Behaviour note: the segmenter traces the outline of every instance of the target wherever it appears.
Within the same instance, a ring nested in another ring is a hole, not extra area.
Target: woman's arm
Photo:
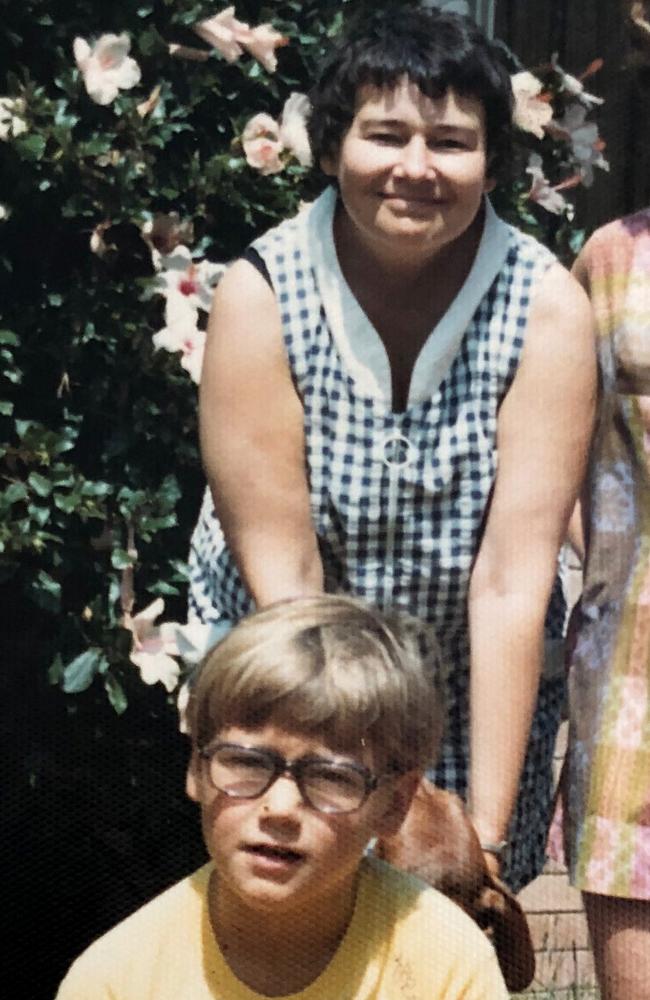
[[[225,537],[244,581],[258,607],[280,599],[320,592],[323,586],[322,568],[311,516],[306,472],[302,405],[293,386],[284,349],[279,311],[272,289],[251,264],[241,259],[230,268],[217,288],[210,317],[200,391],[199,415],[201,450],[207,478]]]
[[[499,412],[497,436],[499,463],[493,496],[470,584],[469,605],[471,652],[471,810],[481,841],[495,843],[505,838],[516,795],[538,689],[542,661],[544,619],[556,570],[557,555],[582,481],[593,422],[596,382],[591,310],[586,295],[565,269],[556,264],[548,271],[536,293],[519,370]]]

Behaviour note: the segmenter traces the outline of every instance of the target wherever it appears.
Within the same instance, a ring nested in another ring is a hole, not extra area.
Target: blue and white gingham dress
[[[252,245],[266,264],[279,303],[288,362],[304,411],[307,469],[313,521],[318,537],[328,591],[352,593],[383,607],[401,607],[434,625],[447,667],[448,724],[442,759],[432,774],[435,781],[464,795],[467,787],[469,653],[467,599],[470,572],[497,466],[497,412],[518,367],[534,287],[554,259],[538,242],[500,221],[486,203],[486,224],[476,260],[462,290],[427,341],[415,365],[405,412],[392,413],[390,370],[383,344],[353,297],[338,266],[331,229],[337,194],[330,188],[307,210],[273,229]],[[543,679],[511,835],[512,846],[505,876],[516,890],[541,871],[552,786],[551,761],[563,696],[562,678]],[[192,541],[190,615],[209,622],[238,620],[254,606],[227,548],[207,491]],[[555,588],[547,621],[548,635],[560,638],[565,614],[560,585]]]

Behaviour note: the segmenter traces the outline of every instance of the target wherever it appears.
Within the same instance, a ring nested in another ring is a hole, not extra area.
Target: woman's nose
[[[401,147],[399,160],[395,168],[397,175],[408,179],[417,180],[434,178],[435,170],[433,159],[433,154],[422,136],[413,136],[405,145]]]

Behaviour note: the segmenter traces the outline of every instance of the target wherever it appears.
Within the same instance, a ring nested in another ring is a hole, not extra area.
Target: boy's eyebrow
[[[321,751],[309,751],[294,758],[285,758],[290,762],[294,760],[304,759],[341,764],[350,764],[368,769],[366,765],[351,753],[341,752],[325,749]],[[209,743],[202,749],[206,752],[210,752],[221,746],[226,746],[265,753],[275,756],[285,757],[276,748],[269,744],[221,740],[217,739]]]

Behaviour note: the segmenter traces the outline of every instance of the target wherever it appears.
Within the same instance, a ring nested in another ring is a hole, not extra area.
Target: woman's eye
[[[401,139],[397,134],[378,132],[376,133],[371,133],[368,137],[371,141],[385,145],[397,145],[401,144]]]
[[[437,149],[463,150],[467,149],[467,144],[463,141],[459,139],[447,138],[442,138],[434,140],[430,143],[430,148]]]

